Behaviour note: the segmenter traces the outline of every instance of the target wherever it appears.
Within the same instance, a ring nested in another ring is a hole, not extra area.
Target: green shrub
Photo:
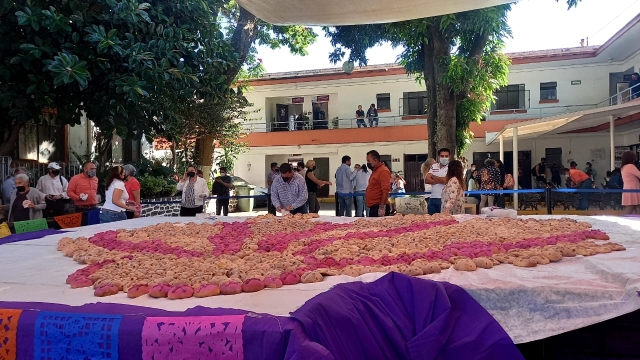
[[[176,186],[175,181],[166,179],[162,177],[158,176],[150,176],[146,175],[139,178],[139,180],[141,187],[141,198],[148,198],[168,196],[173,195],[176,191]]]

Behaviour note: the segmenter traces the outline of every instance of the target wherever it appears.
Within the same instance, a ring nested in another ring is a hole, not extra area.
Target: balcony
[[[347,129],[366,128],[370,127],[370,123],[369,119],[363,119],[358,125],[358,119],[354,118],[336,118],[327,120],[292,120],[285,122],[271,122],[267,123],[259,122],[250,122],[243,124],[244,130],[249,133],[279,132],[300,131],[313,131],[326,130]],[[377,122],[373,121],[374,127],[393,127],[411,125],[426,125],[427,121],[424,115],[416,116],[381,116],[377,118]]]

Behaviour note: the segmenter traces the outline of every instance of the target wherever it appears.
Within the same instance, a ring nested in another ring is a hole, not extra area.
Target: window
[[[525,84],[519,84],[517,85],[508,85],[497,90],[495,94],[496,98],[496,102],[493,106],[492,110],[513,110],[526,109],[527,97],[527,91],[525,91]]]
[[[57,124],[55,115],[47,114],[43,114],[40,124],[30,123],[24,125],[20,131],[19,136],[19,141],[17,149],[17,158],[21,160],[35,160],[39,162],[62,161],[64,154],[63,150],[64,144],[64,126]]]
[[[427,96],[427,92],[405,92],[403,95],[403,115],[422,115],[426,114]]]
[[[376,95],[377,101],[377,107],[380,111],[380,109],[386,110],[384,109],[391,109],[390,104],[390,93],[382,93]]]
[[[557,100],[557,82],[546,82],[544,83],[540,83],[540,100]]]

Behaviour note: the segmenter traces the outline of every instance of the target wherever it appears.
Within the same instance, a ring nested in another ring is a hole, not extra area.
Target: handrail
[[[243,127],[246,131],[259,132],[269,132],[307,130],[317,130],[346,129],[362,127],[370,127],[372,122],[375,127],[383,127],[412,124],[410,125],[421,124],[426,124],[426,117],[418,115],[409,115],[405,116],[379,116],[375,118],[364,118],[360,123],[356,117],[320,120],[312,120],[277,122],[279,121],[266,123],[262,122],[251,123],[253,122],[244,123]]]

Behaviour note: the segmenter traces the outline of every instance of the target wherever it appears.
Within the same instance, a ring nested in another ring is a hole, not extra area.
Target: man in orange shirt
[[[581,170],[577,169],[577,164],[574,160],[570,164],[571,169],[565,169],[565,173],[569,172],[568,174],[574,187],[578,187],[580,189],[592,189],[592,182],[591,177]],[[578,210],[588,210],[588,192],[583,192],[579,193],[580,197],[579,205],[578,206]]]
[[[98,179],[96,176],[96,166],[91,162],[85,162],[83,165],[83,173],[73,176],[69,182],[67,192],[68,197],[73,200],[76,208],[76,211],[79,212],[91,210],[97,207],[97,202]]]
[[[366,203],[368,208],[370,209],[370,217],[380,217],[389,216],[391,211],[389,199],[391,176],[389,169],[381,162],[379,153],[374,150],[367,152],[367,167],[372,170],[368,185],[365,192]]]

